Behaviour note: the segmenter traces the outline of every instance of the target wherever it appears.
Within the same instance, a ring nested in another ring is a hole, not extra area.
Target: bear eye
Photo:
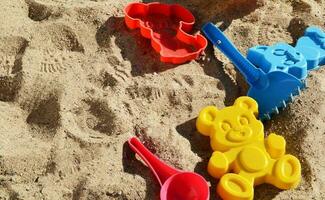
[[[231,128],[231,124],[228,122],[224,121],[223,123],[222,121],[221,127],[225,132],[229,131]]]
[[[243,125],[248,125],[249,123],[249,121],[247,117],[243,116],[241,116],[239,120],[240,124]]]

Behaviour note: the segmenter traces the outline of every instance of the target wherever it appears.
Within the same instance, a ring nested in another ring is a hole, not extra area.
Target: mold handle
[[[169,166],[163,162],[148,150],[136,137],[133,137],[129,139],[128,143],[131,149],[139,155],[142,159],[148,166],[154,174],[158,180],[161,186],[163,185],[166,180],[170,177],[175,174],[181,173],[182,172],[178,170],[170,166]]]
[[[223,33],[220,29],[210,22],[210,23],[205,24],[203,28],[202,29],[207,38],[227,56],[235,65],[245,77],[247,81],[248,81],[250,85],[254,85],[260,79],[262,74],[261,70],[257,69],[254,65],[243,56],[232,43]]]

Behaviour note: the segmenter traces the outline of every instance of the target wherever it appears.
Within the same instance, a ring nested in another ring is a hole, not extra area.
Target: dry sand
[[[130,0],[0,0],[0,195],[0,199],[148,199],[157,199],[159,187],[152,174],[134,155],[124,142],[136,133],[151,150],[168,163],[182,169],[198,172],[211,182],[211,199],[216,199],[215,188],[217,182],[206,173],[206,167],[211,151],[208,139],[198,134],[195,129],[195,118],[204,106],[212,104],[221,107],[232,104],[236,97],[245,93],[245,86],[231,64],[215,49],[209,46],[204,57],[199,60],[176,66],[163,64],[151,47],[149,41],[141,37],[138,31],[127,31],[123,21],[123,8]],[[249,47],[259,44],[271,44],[278,41],[294,43],[308,25],[318,25],[325,29],[325,2],[321,0],[214,0],[180,0],[163,2],[177,2],[191,10],[197,18],[196,31],[206,22],[210,20],[221,26],[244,54]],[[287,139],[287,152],[298,156],[302,164],[302,182],[296,190],[281,191],[270,185],[257,186],[254,199],[325,199],[325,68],[312,72],[309,78],[309,87],[291,106],[265,125],[267,134],[274,131]]]

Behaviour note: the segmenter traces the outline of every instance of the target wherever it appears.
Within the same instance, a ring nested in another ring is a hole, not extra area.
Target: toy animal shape
[[[288,44],[284,43],[278,43],[272,46],[257,46],[250,48],[247,54],[248,60],[260,68],[266,73],[268,73],[276,70],[285,72],[290,74],[303,81],[307,76],[307,62],[303,54],[298,51],[293,47]]]
[[[133,29],[139,28],[142,36],[151,40],[152,47],[158,52],[160,53],[160,60],[163,62],[178,64],[184,63],[191,60],[196,59],[202,54],[207,45],[207,41],[201,34],[191,35],[190,33],[195,22],[195,19],[191,12],[179,5],[175,4],[164,4],[156,2],[146,4],[142,3],[129,3],[124,10],[125,16],[125,22],[128,28]]]
[[[249,97],[239,97],[232,106],[220,110],[213,106],[209,106],[203,109],[200,113],[196,123],[198,131],[205,136],[210,136],[211,147],[214,151],[208,163],[208,170],[209,174],[216,178],[221,178],[217,187],[217,191],[223,199],[239,200],[249,200],[253,199],[254,191],[253,186],[265,183],[271,184],[281,189],[288,189],[296,187],[300,181],[301,173],[301,168],[299,160],[295,157],[285,153],[285,149],[286,143],[283,137],[272,133],[264,141],[264,128],[262,122],[256,119],[258,110],[258,106],[255,100]]]
[[[311,27],[307,28],[303,37],[299,38],[295,48],[304,55],[304,56],[307,60],[308,64],[308,70],[310,70],[318,68],[318,66],[323,65],[325,64],[325,32],[320,29],[316,27]]]
[[[304,36],[299,39],[295,47],[290,46],[289,44],[283,43],[278,43],[272,46],[267,46],[261,45],[253,47],[248,50],[247,57],[252,63],[260,68],[267,73],[277,70],[286,72],[291,74],[297,78],[303,81],[307,76],[308,70],[317,69],[321,65],[325,65],[325,32],[320,29],[316,27],[310,27],[306,29]]]

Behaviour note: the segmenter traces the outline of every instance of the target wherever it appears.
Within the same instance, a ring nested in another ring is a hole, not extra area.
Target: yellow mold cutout
[[[221,178],[217,187],[217,191],[223,199],[232,200],[249,200],[253,199],[254,193],[254,186],[264,183],[269,183],[281,189],[287,189],[294,188],[299,184],[301,177],[301,166],[299,161],[296,157],[289,154],[285,154],[286,141],[282,136],[272,133],[264,140],[264,128],[262,122],[256,119],[258,112],[258,106],[255,100],[249,97],[244,96],[237,99],[233,105],[219,110],[213,106],[205,107],[200,113],[196,123],[197,128],[200,133],[206,136],[210,136],[211,147],[214,151],[208,163],[208,171],[210,175],[216,178]]]

